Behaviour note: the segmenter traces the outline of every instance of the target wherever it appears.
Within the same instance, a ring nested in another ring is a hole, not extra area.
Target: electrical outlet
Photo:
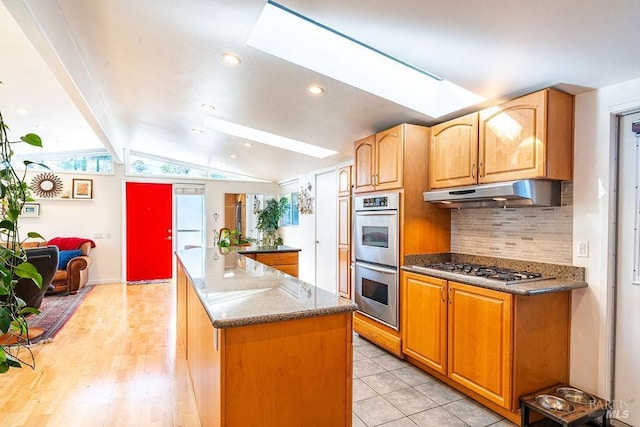
[[[577,253],[577,257],[589,258],[589,241],[577,241],[576,251]]]
[[[103,239],[103,234],[101,233],[94,233],[93,235],[93,239]]]

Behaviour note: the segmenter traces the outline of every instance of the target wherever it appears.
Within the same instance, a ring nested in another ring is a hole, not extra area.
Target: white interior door
[[[614,408],[613,415],[621,421],[632,426],[640,426],[640,261],[640,154],[638,143],[640,139],[631,130],[632,122],[640,120],[640,113],[622,117],[619,129],[620,134],[619,161],[617,252],[615,357],[614,374]]]
[[[315,285],[330,292],[337,294],[337,184],[336,171],[331,171],[326,173],[316,175],[316,198],[315,202],[316,236],[316,263],[315,267],[316,277]]]

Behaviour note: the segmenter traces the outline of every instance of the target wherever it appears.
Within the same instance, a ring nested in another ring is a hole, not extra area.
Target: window
[[[46,165],[50,169],[34,164],[28,168],[35,170],[48,170],[62,172],[83,172],[99,174],[113,174],[113,160],[110,154],[105,150],[94,150],[92,151],[65,153],[40,153],[34,152],[16,155],[16,162],[21,166],[25,160]]]
[[[163,158],[150,156],[145,154],[130,152],[128,158],[127,173],[131,175],[185,177],[218,180],[231,180],[257,182],[268,182],[261,179],[206,167],[187,164]]]
[[[286,226],[299,225],[299,217],[298,196],[298,192],[289,193],[280,197],[286,198],[288,202],[288,205],[284,215],[281,221],[281,226]]]

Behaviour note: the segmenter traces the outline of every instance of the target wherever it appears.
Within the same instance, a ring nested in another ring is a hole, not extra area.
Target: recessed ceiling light
[[[20,107],[15,109],[15,112],[19,114],[25,114],[29,113],[29,110],[25,108]]]
[[[320,86],[316,85],[313,85],[308,88],[308,90],[309,92],[314,95],[320,95],[324,93],[324,89]]]
[[[205,131],[201,128],[194,128],[196,127],[192,128],[192,133],[197,134],[201,134]]]
[[[238,157],[234,154],[232,154],[228,156],[232,159],[236,159]]]
[[[330,150],[317,146],[248,127],[216,118],[212,117],[207,117],[204,121],[204,128],[214,130],[238,137],[292,151],[318,158],[324,158],[337,153],[336,151]]]
[[[248,148],[252,147],[252,144],[248,142],[245,142],[243,145]]]
[[[375,95],[432,117],[438,117],[481,102],[483,98],[463,88],[391,56],[274,2],[268,0],[247,42],[251,46],[306,68],[320,73]]]
[[[201,109],[206,112],[210,113],[215,111],[215,107],[213,105],[204,103],[202,104],[201,105]]]
[[[237,56],[233,54],[229,53],[225,53],[223,56],[224,61],[229,64],[232,65],[237,65],[241,63],[241,59]]]
[[[48,126],[44,124],[36,124],[35,127],[37,129],[43,130],[48,128]]]

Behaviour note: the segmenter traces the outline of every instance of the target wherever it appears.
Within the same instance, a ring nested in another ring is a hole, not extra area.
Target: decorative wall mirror
[[[52,198],[56,197],[61,193],[63,186],[61,179],[53,173],[45,172],[37,175],[32,179],[30,187],[38,197],[47,198]]]

